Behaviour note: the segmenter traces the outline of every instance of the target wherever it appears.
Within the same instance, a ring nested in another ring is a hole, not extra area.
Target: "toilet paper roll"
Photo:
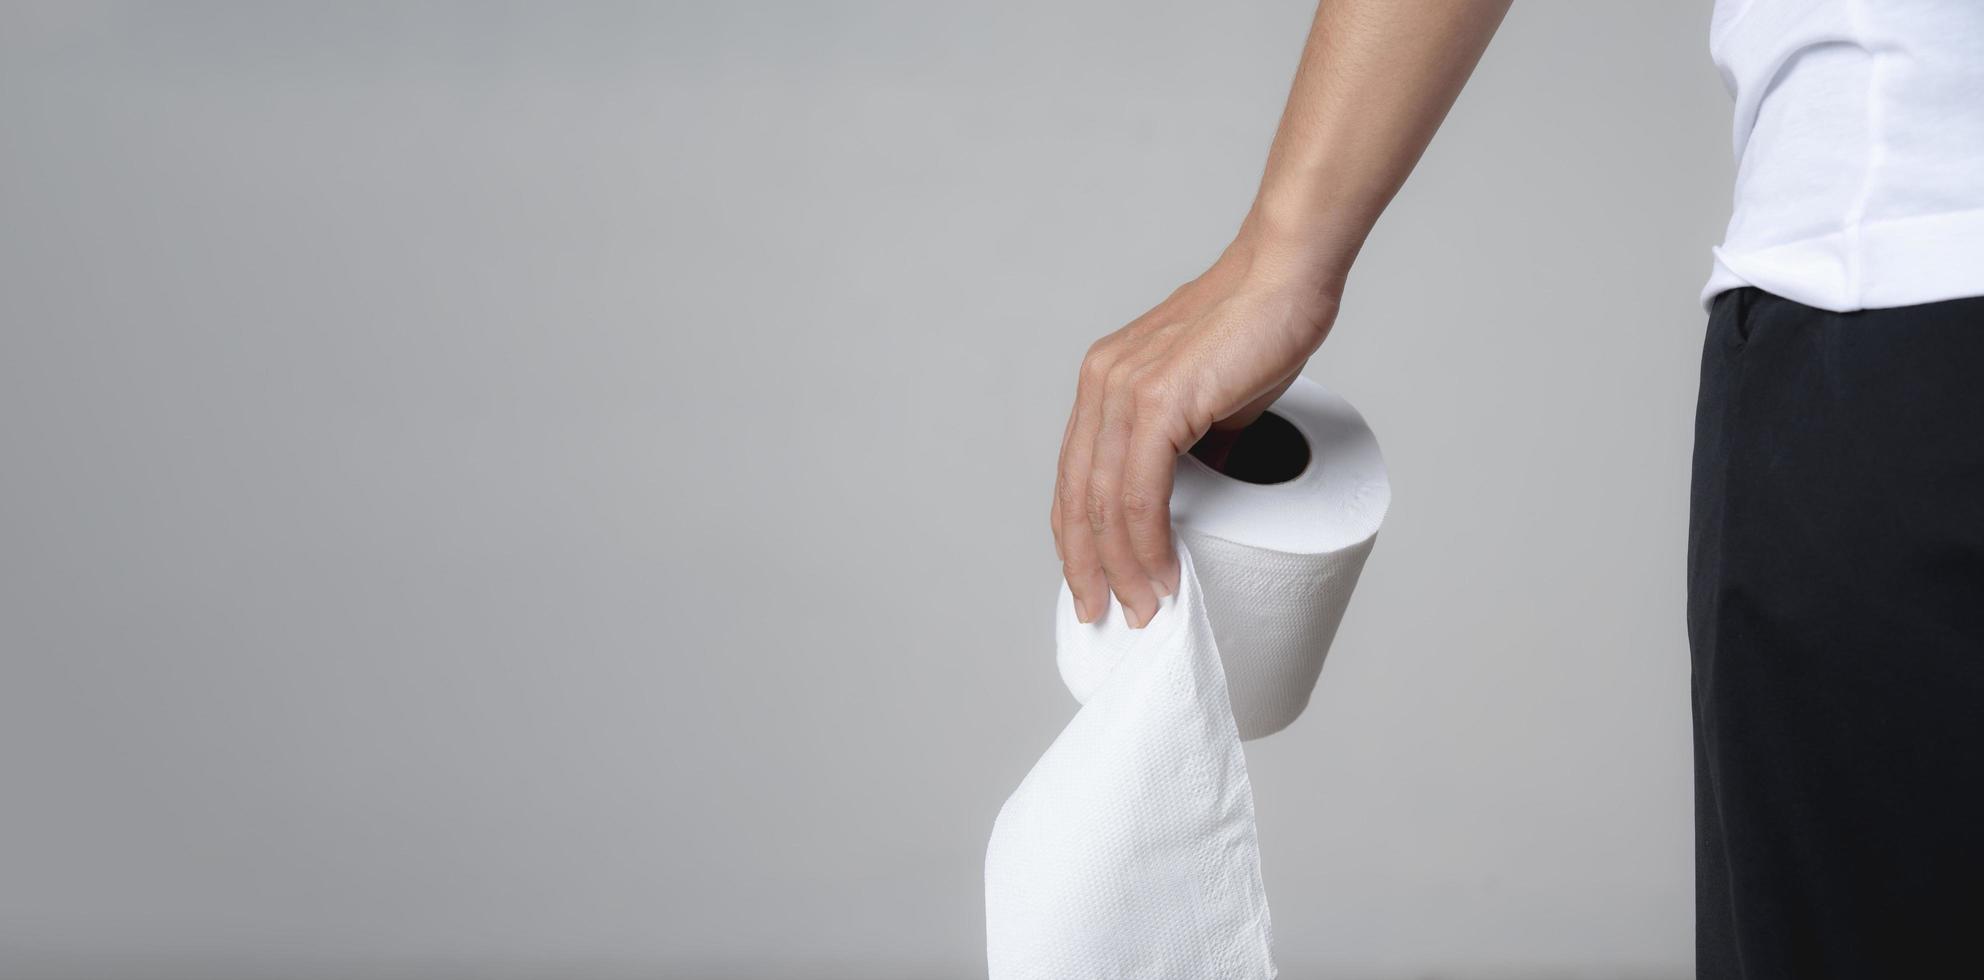
[[[1272,931],[1261,874],[1251,788],[1239,741],[1274,733],[1292,722],[1305,707],[1390,500],[1389,484],[1375,438],[1352,406],[1314,382],[1300,378],[1269,410],[1298,436],[1226,469],[1278,482],[1256,484],[1216,472],[1191,456],[1180,459],[1172,513],[1182,571],[1180,587],[1143,630],[1129,629],[1117,604],[1093,624],[1079,624],[1064,585],[1057,613],[1057,662],[1064,681],[1083,707],[1000,810],[986,859],[987,956],[991,980],[1066,978],[1273,978]]]
[[[1221,652],[1239,735],[1247,741],[1277,732],[1295,720],[1307,704],[1351,594],[1390,502],[1389,484],[1376,438],[1350,403],[1307,378],[1300,378],[1269,409],[1301,436],[1301,444],[1269,450],[1307,455],[1287,480],[1267,485],[1244,482],[1215,471],[1193,456],[1181,456],[1172,500],[1174,528],[1192,551],[1214,637]],[[1057,659],[1063,682],[1083,704],[1111,673],[1121,652],[1111,641],[1110,631],[1080,624],[1064,583],[1058,608]],[[1248,460],[1255,469],[1272,471],[1280,460]]]

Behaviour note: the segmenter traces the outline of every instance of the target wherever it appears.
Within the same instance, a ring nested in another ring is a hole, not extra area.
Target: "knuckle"
[[[1063,517],[1070,516],[1083,512],[1085,505],[1074,484],[1071,479],[1063,479],[1057,486],[1056,495],[1057,513]]]
[[[1158,505],[1153,496],[1139,489],[1133,489],[1125,492],[1122,497],[1121,509],[1124,516],[1132,525],[1149,523],[1158,515]]]
[[[1098,534],[1104,533],[1114,521],[1114,502],[1110,500],[1109,494],[1099,487],[1091,486],[1085,500],[1085,511],[1092,531]]]
[[[1105,376],[1107,385],[1111,392],[1134,394],[1137,368],[1131,360],[1119,360],[1110,366]]]
[[[1153,422],[1168,421],[1173,412],[1176,403],[1174,387],[1163,379],[1155,377],[1147,377],[1139,381],[1132,394],[1132,407],[1136,418],[1141,422]]]
[[[1087,385],[1100,385],[1106,383],[1115,365],[1115,360],[1111,355],[1105,341],[1099,341],[1090,347],[1083,359],[1079,373],[1080,383]]]

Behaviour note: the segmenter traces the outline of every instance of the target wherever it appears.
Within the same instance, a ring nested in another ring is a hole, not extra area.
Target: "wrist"
[[[1321,209],[1276,206],[1263,199],[1255,203],[1221,261],[1232,264],[1248,280],[1313,293],[1333,303],[1340,299],[1350,267],[1365,237],[1356,222],[1333,217]]]

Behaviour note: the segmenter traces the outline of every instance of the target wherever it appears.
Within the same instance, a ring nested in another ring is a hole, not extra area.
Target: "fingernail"
[[[1076,596],[1074,601],[1078,622],[1085,624],[1092,622],[1096,616],[1089,610],[1089,605],[1081,596]]]
[[[1160,598],[1169,597],[1173,592],[1170,586],[1160,579],[1151,579],[1150,582],[1156,594]]]
[[[1152,617],[1152,614],[1146,614],[1133,608],[1125,606],[1127,620],[1132,629],[1142,629],[1147,625]]]

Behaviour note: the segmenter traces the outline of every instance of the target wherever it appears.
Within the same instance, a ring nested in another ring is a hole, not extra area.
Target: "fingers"
[[[1132,552],[1160,597],[1177,592],[1180,569],[1172,546],[1169,504],[1177,465],[1177,444],[1169,434],[1174,423],[1165,417],[1166,406],[1146,408],[1130,437],[1122,473],[1122,511]]]
[[[1057,546],[1063,563],[1063,573],[1073,597],[1078,621],[1092,623],[1107,609],[1108,588],[1089,525],[1086,506],[1096,433],[1101,421],[1101,400],[1106,384],[1107,366],[1099,353],[1093,350],[1083,365],[1057,471],[1057,483],[1052,511]]]
[[[1158,596],[1150,575],[1138,559],[1131,540],[1125,507],[1123,477],[1135,420],[1119,369],[1112,371],[1111,388],[1106,394],[1101,422],[1096,432],[1092,466],[1084,499],[1087,520],[1108,586],[1124,607],[1129,624],[1134,628],[1145,626],[1158,610]]]

